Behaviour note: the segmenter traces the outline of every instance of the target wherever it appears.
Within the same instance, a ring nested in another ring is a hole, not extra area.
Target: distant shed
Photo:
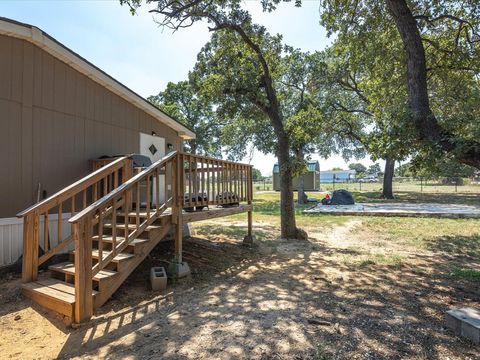
[[[304,186],[306,191],[320,191],[320,166],[318,160],[310,160],[307,162],[308,172],[304,176]],[[279,165],[275,164],[273,168],[273,188],[276,192],[280,190],[279,172]],[[293,186],[294,190],[298,190],[298,177],[293,178]]]

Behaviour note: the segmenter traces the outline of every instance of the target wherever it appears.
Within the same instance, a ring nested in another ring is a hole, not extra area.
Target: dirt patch
[[[148,290],[148,272],[151,266],[167,265],[173,254],[172,244],[162,243],[137,269],[89,323],[75,329],[67,328],[53,316],[44,312],[18,294],[19,279],[14,277],[0,282],[0,292],[2,296],[0,352],[4,358],[59,358],[226,359],[329,359],[474,359],[480,357],[479,349],[444,329],[443,312],[453,306],[478,306],[480,291],[476,280],[456,279],[444,275],[448,265],[446,258],[411,251],[400,264],[346,262],[341,260],[346,256],[356,258],[369,246],[374,250],[374,239],[367,241],[364,249],[353,249],[356,240],[362,234],[365,224],[357,220],[348,221],[342,228],[315,233],[310,228],[311,241],[290,242],[275,239],[277,229],[266,222],[257,225],[256,229],[264,240],[254,248],[240,246],[245,230],[245,223],[224,220],[197,224],[193,232],[194,236],[184,244],[185,257],[192,269],[192,280],[170,285],[163,294]]]

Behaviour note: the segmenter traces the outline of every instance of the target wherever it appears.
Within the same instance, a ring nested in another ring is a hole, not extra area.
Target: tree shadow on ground
[[[449,306],[477,304],[480,299],[480,289],[471,286],[468,293],[455,287],[453,279],[441,275],[449,260],[441,256],[412,255],[412,265],[404,264],[398,266],[346,264],[338,260],[338,255],[349,250],[332,248],[315,238],[308,242],[291,242],[278,240],[274,253],[268,254],[263,247],[245,248],[232,241],[211,243],[203,238],[193,238],[185,242],[185,251],[194,254],[189,260],[194,270],[192,280],[173,285],[162,295],[146,290],[146,275],[150,265],[167,261],[173,252],[171,244],[162,244],[129,278],[109,302],[101,308],[94,320],[72,331],[60,354],[61,359],[79,356],[114,358],[120,357],[177,359],[186,358],[209,358],[234,359],[241,358],[278,359],[331,357],[344,359],[361,358],[382,359],[419,358],[476,358],[479,350],[465,340],[455,337],[444,328],[443,313]],[[312,319],[322,319],[323,325],[308,323]]]

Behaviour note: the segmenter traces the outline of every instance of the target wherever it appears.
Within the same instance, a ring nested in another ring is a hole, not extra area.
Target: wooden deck
[[[130,158],[125,157],[104,163],[91,174],[19,214],[24,220],[23,293],[44,307],[62,314],[69,321],[81,322],[89,319],[95,310],[108,299],[160,241],[170,232],[174,233],[176,261],[182,263],[182,224],[248,212],[248,236],[252,230],[252,166],[176,152],[168,155],[148,168],[134,172]],[[60,219],[67,211],[70,215],[71,234],[52,243],[58,244],[52,248],[48,225],[49,214],[56,213]],[[38,277],[38,266],[73,243],[75,249],[69,253],[70,261],[50,265],[48,274]],[[44,255],[39,256],[38,251],[39,244],[44,250]],[[164,188],[160,189],[160,176],[164,177]]]

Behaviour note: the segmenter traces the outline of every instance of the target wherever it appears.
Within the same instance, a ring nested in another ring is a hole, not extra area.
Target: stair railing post
[[[252,205],[253,195],[253,182],[252,171],[252,167],[248,167],[248,176],[247,181],[248,181],[247,185],[248,191],[248,198],[247,203],[250,207]],[[252,235],[252,229],[253,215],[252,210],[248,210],[248,234],[247,234],[250,238]]]
[[[75,317],[74,321],[77,323],[83,322],[89,320],[93,314],[92,278],[92,216],[90,213],[88,216],[76,223],[72,224],[72,233],[74,237],[75,245]]]
[[[172,186],[174,191],[173,202],[173,209],[172,213],[173,217],[173,221],[175,225],[175,256],[178,263],[182,263],[182,240],[183,236],[182,231],[183,224],[182,211],[182,204],[184,195],[183,192],[183,177],[184,173],[183,168],[183,161],[181,161],[181,155],[179,152],[176,157],[173,158],[172,182]]]
[[[38,211],[34,211],[27,214],[23,219],[24,223],[23,228],[23,249],[22,272],[22,281],[23,283],[34,281],[37,279],[38,271],[38,257],[39,235],[39,215]]]

